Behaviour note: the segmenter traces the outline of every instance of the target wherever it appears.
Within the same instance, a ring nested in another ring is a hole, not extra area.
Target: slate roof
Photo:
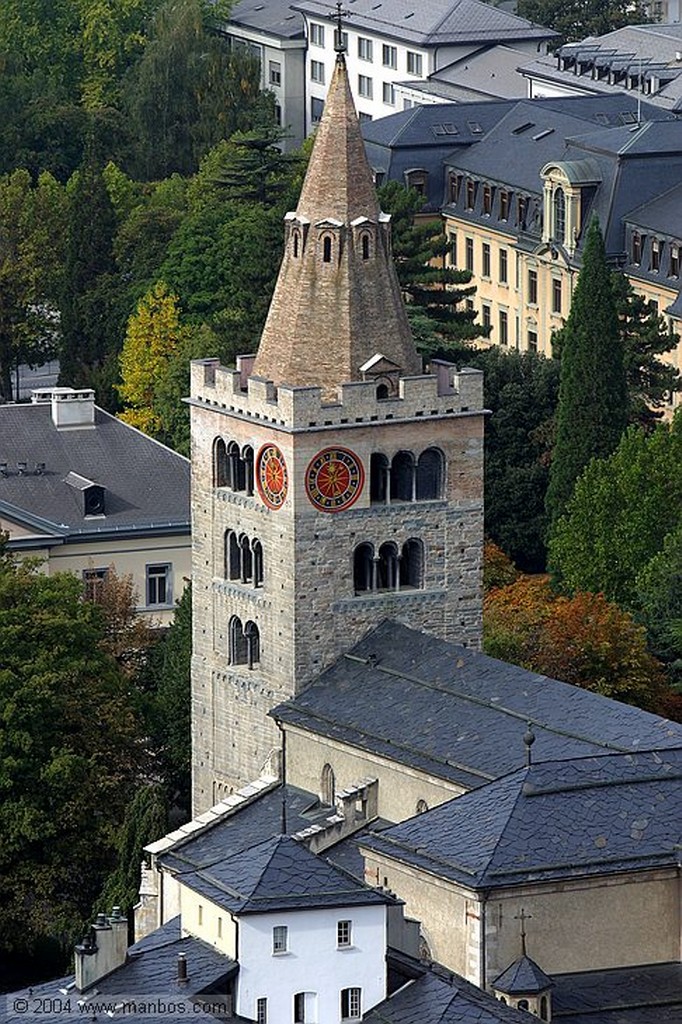
[[[497,660],[483,654],[387,620],[328,668],[309,689],[269,712],[279,721],[387,758],[471,789],[516,769],[525,759],[522,737],[530,720],[537,739],[533,748],[534,760],[564,759],[601,753],[682,745],[682,726],[630,706]]]
[[[118,1019],[135,1024],[168,1024],[168,1020],[185,1018],[199,1024],[215,1024],[216,1016],[201,1009],[199,993],[212,992],[224,995],[226,979],[237,972],[239,965],[200,940],[181,935],[179,916],[128,949],[128,962],[83,994],[73,988],[68,990],[66,996],[59,992],[73,982],[73,975],[7,995],[5,1024],[39,1020],[40,1006],[45,1017],[47,1005],[56,1007],[52,1018],[66,1024],[81,1024],[95,1013],[98,1020]],[[179,952],[185,954],[188,967],[187,983],[177,983],[177,960]],[[130,1005],[124,1013],[120,1011],[108,1013],[124,1000],[141,1006],[138,1013]],[[153,1007],[153,999],[163,1000],[166,1008],[157,1013]],[[169,1014],[168,1005],[171,1001],[177,1006],[175,1017]],[[17,1012],[12,1008],[27,1005],[27,1012]],[[79,1007],[79,1000],[85,1000],[86,1008]],[[58,1006],[50,1000],[60,1000]],[[95,1003],[101,1008],[95,1011]]]
[[[358,30],[399,40],[404,43],[426,48],[470,42],[497,42],[530,39],[541,40],[555,38],[559,34],[479,0],[354,0],[349,25],[354,32]],[[292,6],[313,18],[327,20],[336,15],[336,4],[322,0],[300,0]]]
[[[58,430],[52,422],[50,403],[0,406],[0,461],[8,463],[8,476],[0,476],[0,512],[33,526],[36,534],[45,533],[62,539],[144,532],[188,534],[190,529],[190,465],[188,460],[99,408],[95,409],[95,426]],[[106,516],[85,518],[82,495],[64,482],[68,473],[75,473],[106,488]],[[27,473],[19,476],[15,468],[18,461],[28,462]],[[45,462],[45,469],[39,476],[34,473],[34,465]]]
[[[288,837],[279,835],[260,843],[241,853],[224,858],[208,867],[185,873],[182,878],[183,884],[237,915],[268,913],[272,911],[389,904],[397,901],[391,896],[371,888],[321,857],[310,852],[306,846]]]
[[[179,875],[210,866],[216,861],[239,854],[258,843],[280,833],[282,829],[284,799],[287,831],[291,834],[305,829],[329,816],[332,810],[319,804],[315,796],[289,784],[284,786],[277,785],[248,803],[236,806],[233,813],[210,825],[204,830],[177,842],[166,852],[160,854],[157,858],[159,864]]]
[[[682,1019],[682,964],[676,962],[629,967],[554,976],[555,987],[552,996],[553,1019],[564,1024],[678,1024]]]
[[[527,1013],[506,1006],[457,975],[451,974],[441,969],[429,971],[400,989],[394,994],[364,1015],[363,1020],[367,1024],[506,1024],[528,1024],[529,1018]]]
[[[666,751],[613,755],[534,764],[393,827],[362,839],[362,846],[432,874],[438,874],[473,889],[492,888],[665,867],[677,867],[682,833],[682,747]]]
[[[414,90],[443,97],[445,101],[463,102],[478,101],[491,98],[524,98],[527,94],[527,86],[517,67],[528,57],[526,52],[504,45],[484,46],[483,48],[435,71],[426,82],[407,81],[403,84]]]
[[[492,988],[503,993],[512,995],[537,994],[544,991],[553,986],[553,980],[531,958],[524,954],[499,975],[492,983]]]
[[[250,29],[269,35],[290,39],[304,39],[304,28],[303,19],[300,13],[293,11],[290,0],[238,0],[231,9],[228,20],[228,25]]]

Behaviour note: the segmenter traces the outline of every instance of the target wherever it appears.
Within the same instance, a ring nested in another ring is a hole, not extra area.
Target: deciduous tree
[[[643,2],[626,0],[518,0],[518,14],[537,24],[549,27],[560,33],[560,38],[555,45],[565,42],[579,41],[589,36],[599,36],[629,24],[640,24],[649,20],[649,5]]]

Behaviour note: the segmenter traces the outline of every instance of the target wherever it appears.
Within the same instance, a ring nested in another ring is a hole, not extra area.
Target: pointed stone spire
[[[389,218],[380,211],[353,102],[343,53],[339,53],[296,213],[287,214],[283,262],[252,373],[285,385],[321,387],[325,398],[334,399],[340,383],[363,379],[362,367],[380,353],[383,357],[382,365],[395,368],[396,375],[422,373],[421,361],[413,342],[391,256]]]

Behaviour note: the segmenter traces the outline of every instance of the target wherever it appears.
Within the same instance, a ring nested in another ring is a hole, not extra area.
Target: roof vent
[[[534,122],[528,121],[518,126],[511,131],[511,135],[520,135],[522,134],[534,126]]]
[[[74,472],[69,472],[63,480],[67,485],[82,493],[83,499],[83,516],[105,516],[105,488],[98,484]]]

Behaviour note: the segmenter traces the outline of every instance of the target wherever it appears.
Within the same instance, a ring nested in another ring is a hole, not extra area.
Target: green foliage
[[[572,494],[578,477],[591,458],[608,456],[617,445],[627,422],[627,402],[623,350],[610,272],[607,265],[602,234],[597,219],[593,218],[587,233],[582,266],[573,297],[569,316],[564,329],[561,362],[561,379],[555,443],[546,502],[551,527],[562,514]]]
[[[639,604],[637,579],[640,572],[663,548],[666,536],[676,530],[682,518],[682,431],[678,420],[677,427],[661,425],[649,434],[634,426],[624,435],[616,451],[608,459],[595,459],[587,467],[578,482],[564,517],[559,520],[550,542],[550,560],[564,589],[570,592],[585,590],[604,593],[608,599],[635,611]]]
[[[144,847],[168,832],[168,805],[164,788],[157,784],[145,784],[138,789],[127,807],[123,824],[116,837],[117,866],[107,879],[95,908],[97,912],[110,913],[113,906],[120,906],[130,925],[133,919],[133,909],[139,898],[140,870]]]
[[[668,665],[670,677],[679,692],[682,685],[682,515],[677,527],[665,537],[661,550],[639,571],[635,586],[638,617],[646,626],[651,649],[655,655]]]
[[[553,45],[582,40],[588,36],[599,36],[629,24],[642,24],[649,20],[649,5],[643,2],[627,0],[518,0],[518,15],[537,24],[549,27],[560,33],[560,38]]]
[[[65,950],[77,937],[114,859],[112,836],[120,824],[130,790],[141,769],[141,730],[129,704],[127,684],[113,660],[100,649],[103,627],[100,609],[81,600],[82,583],[70,575],[45,576],[28,564],[16,565],[7,556],[0,558],[0,703],[3,719],[0,741],[0,870],[4,882],[0,896],[0,941],[4,950],[29,954],[49,935]]]
[[[190,678],[192,639],[192,603],[191,588],[188,584],[176,607],[174,621],[151,655],[147,683],[151,696],[149,715],[151,735],[160,769],[173,797],[173,803],[183,808],[187,817],[191,812],[191,693]]]
[[[440,221],[414,222],[425,200],[418,192],[391,181],[380,187],[378,193],[382,208],[391,215],[393,252],[400,283],[408,305],[408,313],[418,348],[428,357],[451,359],[464,342],[488,336],[490,331],[475,322],[476,312],[457,309],[463,300],[475,293],[476,287],[456,287],[469,284],[472,277],[470,272],[447,266],[448,243]]]

